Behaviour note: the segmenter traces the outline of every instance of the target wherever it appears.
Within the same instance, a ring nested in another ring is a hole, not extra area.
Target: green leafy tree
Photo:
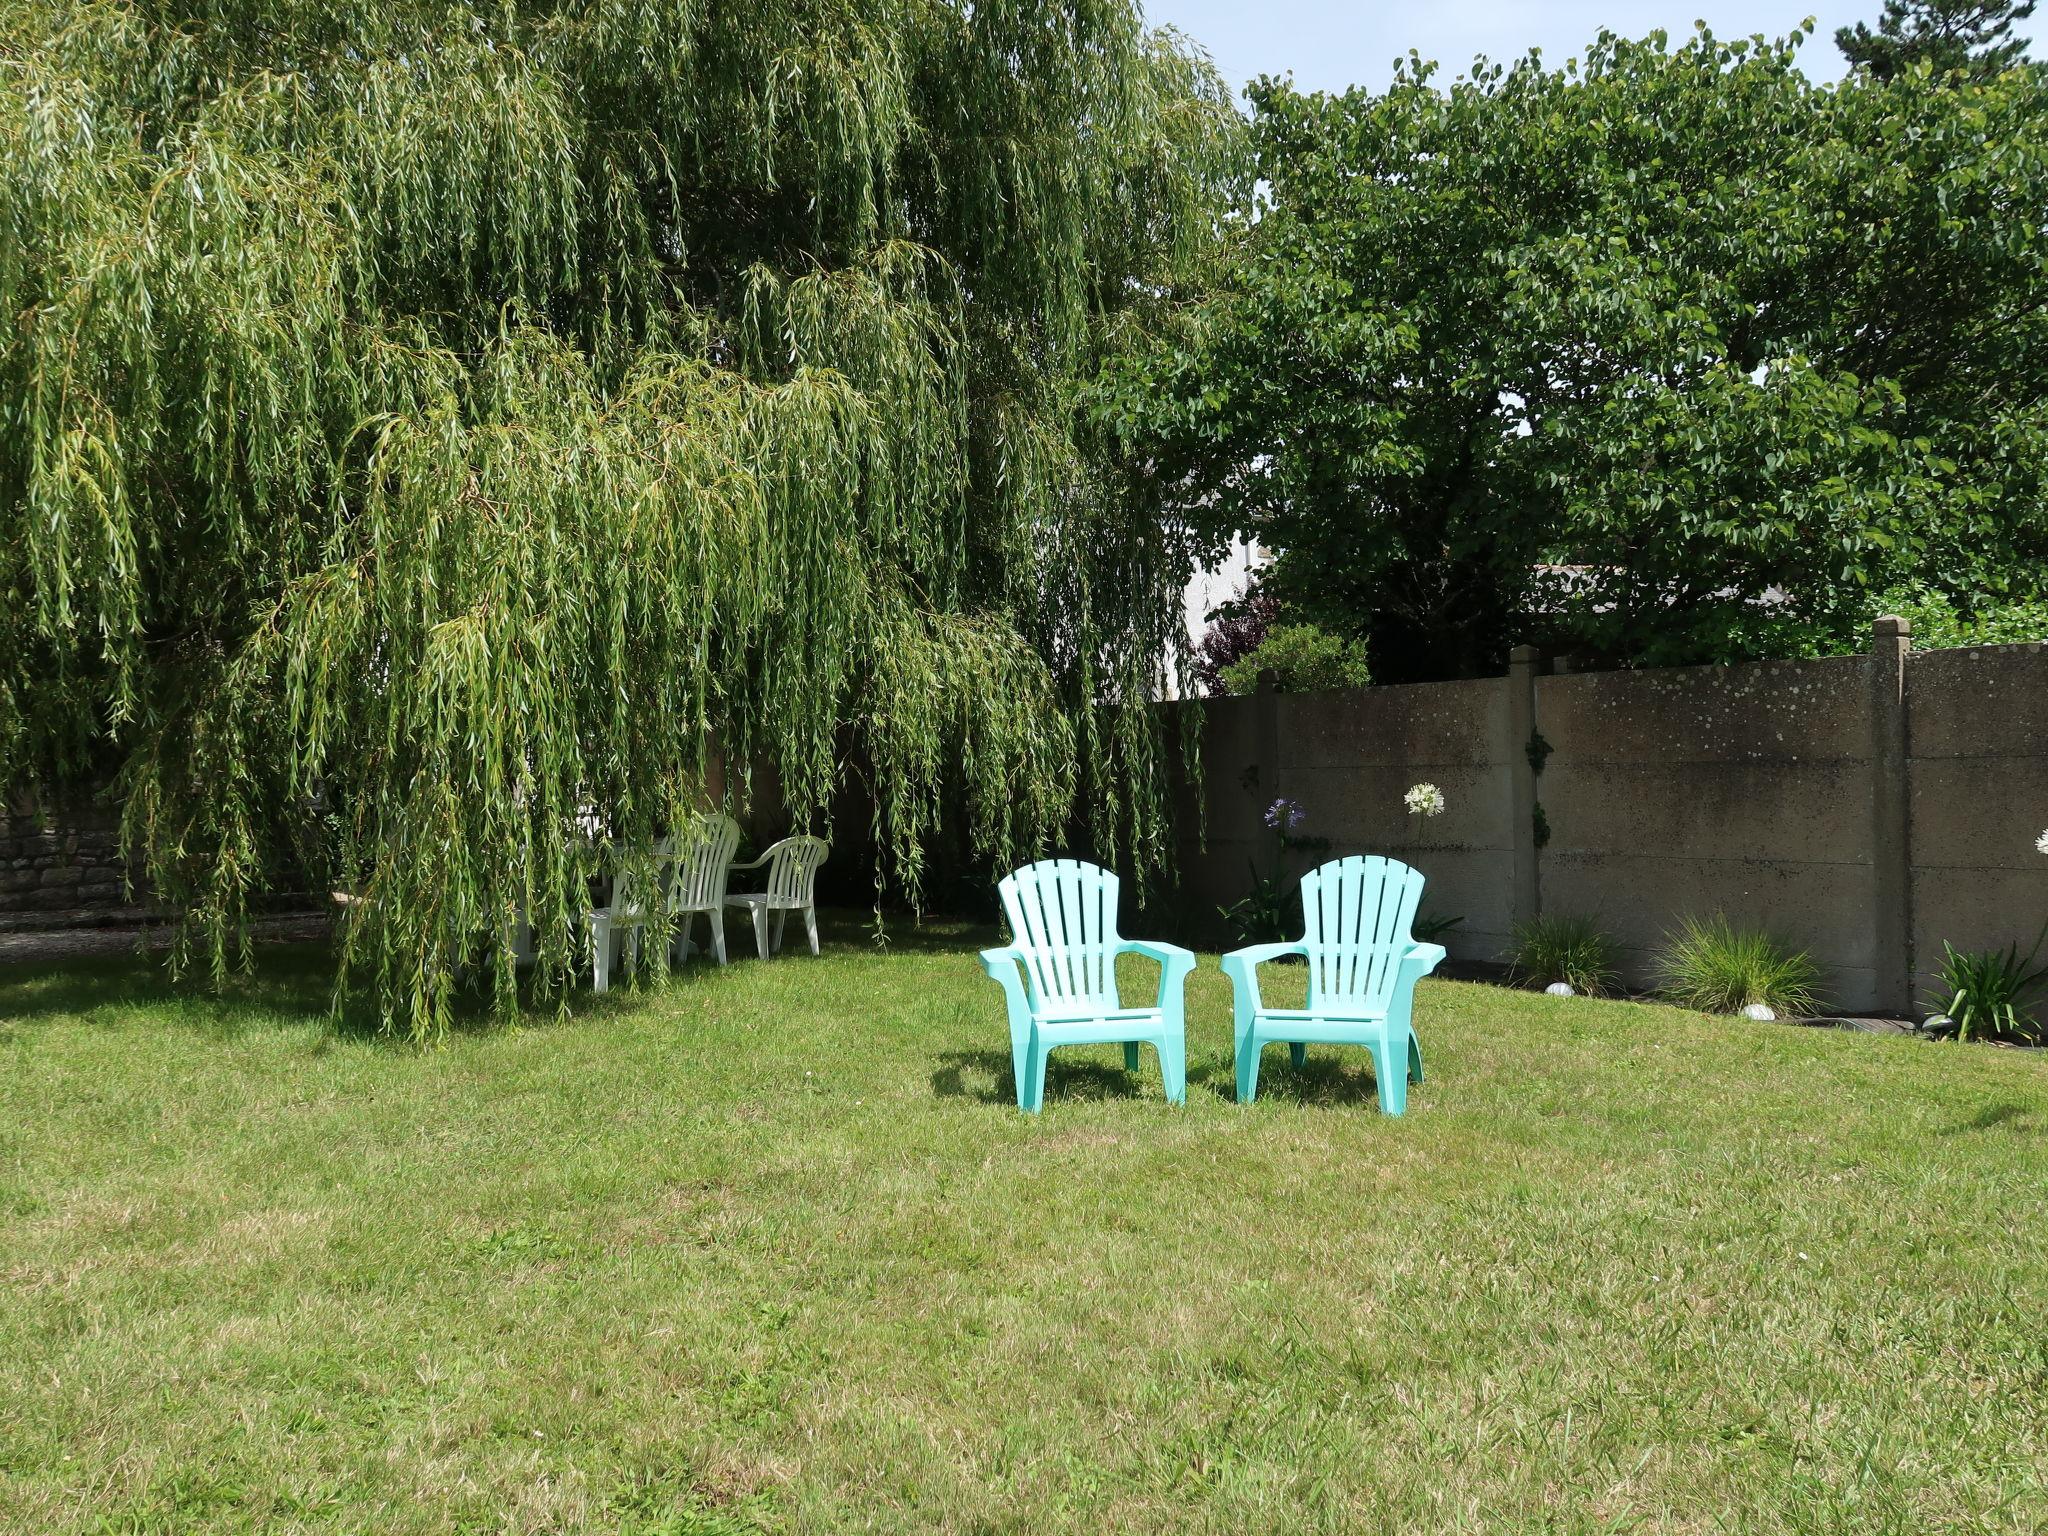
[[[1139,338],[1171,330],[1214,256],[1214,222],[1237,173],[1238,118],[1207,62],[1124,0],[766,0],[742,6],[667,0],[477,7],[451,0],[0,0],[0,781],[59,795],[114,778],[157,890],[186,909],[193,951],[226,966],[250,896],[294,870],[354,891],[343,961],[397,1027],[436,1028],[462,962],[530,916],[548,978],[569,973],[588,879],[765,769],[798,818],[863,799],[887,879],[914,896],[926,850],[943,832],[989,860],[1041,846],[1081,803],[1093,838],[1146,868],[1163,854],[1161,744],[1149,724],[1190,548],[1149,476],[1073,413],[1076,385]],[[514,974],[499,942],[495,997],[510,1005]]]
[[[1278,555],[1262,578],[1291,618],[1363,637],[1381,681],[1487,673],[1525,638],[1617,662],[1680,663],[1835,647],[1866,624],[1870,594],[1911,573],[1972,592],[2012,581],[2044,553],[2040,484],[2048,453],[2048,233],[2031,211],[2048,205],[2048,94],[2031,68],[1956,89],[1917,75],[1816,88],[1796,66],[1803,38],[1725,42],[1703,32],[1680,45],[1605,36],[1561,71],[1530,57],[1445,86],[1413,59],[1387,91],[1308,95],[1269,79],[1252,88],[1261,205],[1234,226],[1235,276],[1192,331],[1111,371],[1093,400],[1155,467],[1213,543],[1244,532]]]
[[[1271,628],[1255,649],[1220,670],[1219,678],[1225,690],[1233,695],[1254,693],[1261,672],[1273,671],[1279,691],[1303,692],[1361,688],[1370,685],[1371,676],[1364,648],[1359,642],[1328,633],[1312,625],[1280,623]]]
[[[1862,23],[1836,31],[1836,44],[1852,65],[1888,81],[1925,63],[1937,76],[1960,72],[1981,78],[2007,69],[2025,58],[2029,40],[2011,35],[2014,24],[2033,16],[2036,0],[1887,0],[1877,28]]]

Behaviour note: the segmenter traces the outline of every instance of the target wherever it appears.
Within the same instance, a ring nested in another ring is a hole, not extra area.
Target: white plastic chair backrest
[[[1308,1007],[1337,1003],[1371,1013],[1388,1005],[1401,958],[1412,941],[1411,926],[1425,882],[1421,873],[1402,863],[1377,856],[1353,856],[1326,863],[1307,874],[1301,882],[1309,972]]]
[[[764,856],[768,861],[766,892],[773,905],[812,906],[817,871],[829,853],[830,845],[827,840],[813,836],[800,835],[787,838],[771,846]]]
[[[670,910],[710,910],[723,906],[729,874],[742,832],[732,817],[717,814],[706,817],[690,834],[677,853],[669,883]]]
[[[1070,859],[1042,861],[1018,869],[1000,881],[999,892],[1016,948],[1022,952],[1031,993],[1037,1003],[1100,1003],[1117,1007],[1114,961],[1120,881],[1116,875],[1092,864]]]

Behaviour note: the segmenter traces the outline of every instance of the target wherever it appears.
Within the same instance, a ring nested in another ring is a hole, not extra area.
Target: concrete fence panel
[[[1832,1002],[1851,1011],[1911,1012],[1924,997],[1944,939],[1966,949],[2030,943],[2048,918],[2048,859],[2033,846],[2048,824],[2048,645],[1914,653],[1904,621],[1881,619],[1867,655],[1736,666],[1553,675],[1535,651],[1520,649],[1504,679],[1185,703],[1205,721],[1202,779],[1185,792],[1208,810],[1210,844],[1198,848],[1190,816],[1182,846],[1183,895],[1206,911],[1242,897],[1255,869],[1296,875],[1319,857],[1378,851],[1407,859],[1430,876],[1430,909],[1465,919],[1446,941],[1460,960],[1501,959],[1516,920],[1547,911],[1595,916],[1623,943],[1634,980],[1648,982],[1657,945],[1684,917],[1724,912],[1813,952]],[[1278,857],[1259,814],[1278,795],[1302,805],[1305,833],[1330,840],[1330,851]],[[1423,779],[1443,787],[1450,810],[1428,823],[1404,814],[1401,793]]]

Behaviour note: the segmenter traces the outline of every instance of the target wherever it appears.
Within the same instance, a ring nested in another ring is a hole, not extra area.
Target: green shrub
[[[2048,597],[2021,595],[1987,595],[1966,609],[1951,596],[1924,585],[1910,585],[1888,589],[1878,607],[1880,612],[1899,614],[1911,620],[1914,649],[1938,649],[2048,641]]]
[[[1540,987],[1562,982],[1584,995],[1597,996],[1613,990],[1619,976],[1618,954],[1616,942],[1590,918],[1558,914],[1542,916],[1514,926],[1510,958],[1514,976]]]
[[[1805,950],[1789,950],[1758,928],[1737,926],[1721,913],[1708,919],[1688,918],[1667,940],[1657,963],[1665,994],[1675,1003],[1709,1012],[1730,1013],[1760,1003],[1781,1016],[1810,1016],[1819,1010],[1815,990],[1820,972]]]
[[[2048,979],[2048,967],[2036,962],[2047,928],[2023,957],[2014,943],[2001,950],[1959,952],[1944,942],[1944,960],[1940,969],[1941,1011],[1950,1021],[1950,1028],[1958,1040],[1987,1039],[2039,1045],[2044,1037],[2041,1023],[2031,1010]]]
[[[1279,688],[1290,693],[1366,687],[1371,680],[1363,643],[1334,635],[1308,623],[1273,626],[1256,649],[1220,670],[1220,677],[1230,694],[1254,693],[1259,672],[1271,668],[1277,675]]]

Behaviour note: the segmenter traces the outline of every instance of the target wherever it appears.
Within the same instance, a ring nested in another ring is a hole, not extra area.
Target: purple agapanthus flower
[[[1284,832],[1291,831],[1305,819],[1305,813],[1298,803],[1283,797],[1275,799],[1267,809],[1264,816],[1265,824],[1271,829]]]

